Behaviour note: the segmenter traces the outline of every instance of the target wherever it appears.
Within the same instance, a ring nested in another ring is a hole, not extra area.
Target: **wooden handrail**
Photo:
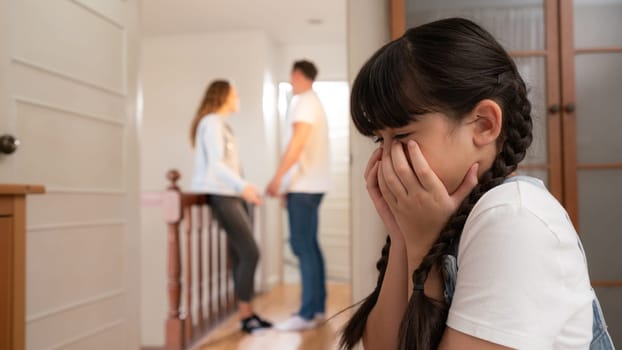
[[[211,214],[208,195],[199,193],[183,193],[177,184],[181,176],[177,170],[171,170],[166,174],[170,184],[162,198],[168,231],[168,281],[167,286],[169,307],[166,323],[166,340],[165,345],[167,350],[179,350],[186,349],[235,311],[236,303],[233,296],[233,285],[229,272],[229,261],[226,237],[221,231],[219,223]],[[182,224],[185,236],[179,232]],[[196,252],[196,259],[192,258]],[[207,224],[203,225],[204,219]]]

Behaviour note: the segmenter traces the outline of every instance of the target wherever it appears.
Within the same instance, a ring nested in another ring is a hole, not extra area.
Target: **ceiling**
[[[323,44],[346,43],[346,0],[315,0],[311,1],[297,0],[142,0],[142,24],[143,34],[147,36],[242,30],[262,30],[280,45],[301,44]],[[310,24],[309,20],[314,21],[320,20],[321,24]]]

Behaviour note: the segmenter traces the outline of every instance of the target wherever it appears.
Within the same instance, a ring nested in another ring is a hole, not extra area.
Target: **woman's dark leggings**
[[[254,276],[259,257],[259,250],[253,236],[252,224],[249,207],[244,200],[238,197],[215,195],[209,195],[209,201],[213,214],[228,236],[228,240],[229,254],[232,267],[235,292],[239,300],[243,302],[250,302],[254,293]]]

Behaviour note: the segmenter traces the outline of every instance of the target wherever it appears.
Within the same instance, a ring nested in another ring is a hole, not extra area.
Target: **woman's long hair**
[[[196,132],[200,121],[207,114],[215,112],[225,104],[231,89],[231,85],[228,81],[222,80],[216,80],[211,82],[207,88],[203,98],[195,115],[191,123],[190,136],[191,143],[194,148],[195,145]]]
[[[441,112],[456,120],[460,120],[484,99],[492,99],[501,106],[503,117],[502,129],[497,144],[498,153],[491,168],[482,175],[478,184],[450,218],[437,239],[412,276],[415,285],[423,285],[431,270],[441,266],[442,257],[449,253],[453,242],[459,240],[467,217],[474,205],[485,192],[502,183],[523,159],[532,139],[531,105],[527,97],[527,90],[514,62],[493,36],[472,21],[459,18],[451,18],[426,24],[409,30],[401,37],[387,44],[374,54],[361,69],[353,85],[351,97],[351,110],[353,122],[360,133],[369,136],[380,129],[402,127],[417,119],[418,115],[430,112]],[[399,333],[399,349],[429,350],[437,348],[445,328],[449,305],[429,298],[420,290],[414,290],[403,316]],[[388,238],[377,264],[379,272],[378,284],[346,325],[341,338],[341,348],[350,349],[362,338],[369,313],[375,305],[382,285],[391,244]]]

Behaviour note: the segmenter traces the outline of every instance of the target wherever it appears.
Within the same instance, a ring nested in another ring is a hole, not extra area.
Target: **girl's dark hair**
[[[204,116],[208,114],[216,111],[225,104],[231,90],[231,84],[225,80],[215,80],[210,83],[207,88],[191,124],[190,135],[191,144],[194,148],[195,144],[196,133],[199,123]]]
[[[531,105],[527,98],[527,90],[514,62],[492,35],[473,22],[459,18],[450,18],[429,23],[410,29],[401,37],[387,44],[375,53],[361,69],[354,82],[351,95],[351,110],[353,122],[360,133],[370,136],[377,130],[402,127],[417,119],[422,113],[441,112],[456,120],[460,120],[484,99],[492,99],[502,107],[503,120],[501,134],[497,142],[498,153],[491,167],[479,178],[479,183],[450,218],[437,239],[412,276],[415,285],[423,285],[432,268],[440,269],[442,257],[449,253],[453,242],[460,238],[466,219],[474,205],[484,193],[503,182],[506,176],[516,170],[532,140]],[[414,290],[403,316],[399,333],[399,349],[436,350],[444,331],[449,307],[446,303],[429,298],[420,290]],[[341,348],[350,349],[362,338],[369,313],[375,305],[379,295],[386,269],[390,243],[388,238],[377,266],[380,273],[376,287],[346,325],[341,338]]]

